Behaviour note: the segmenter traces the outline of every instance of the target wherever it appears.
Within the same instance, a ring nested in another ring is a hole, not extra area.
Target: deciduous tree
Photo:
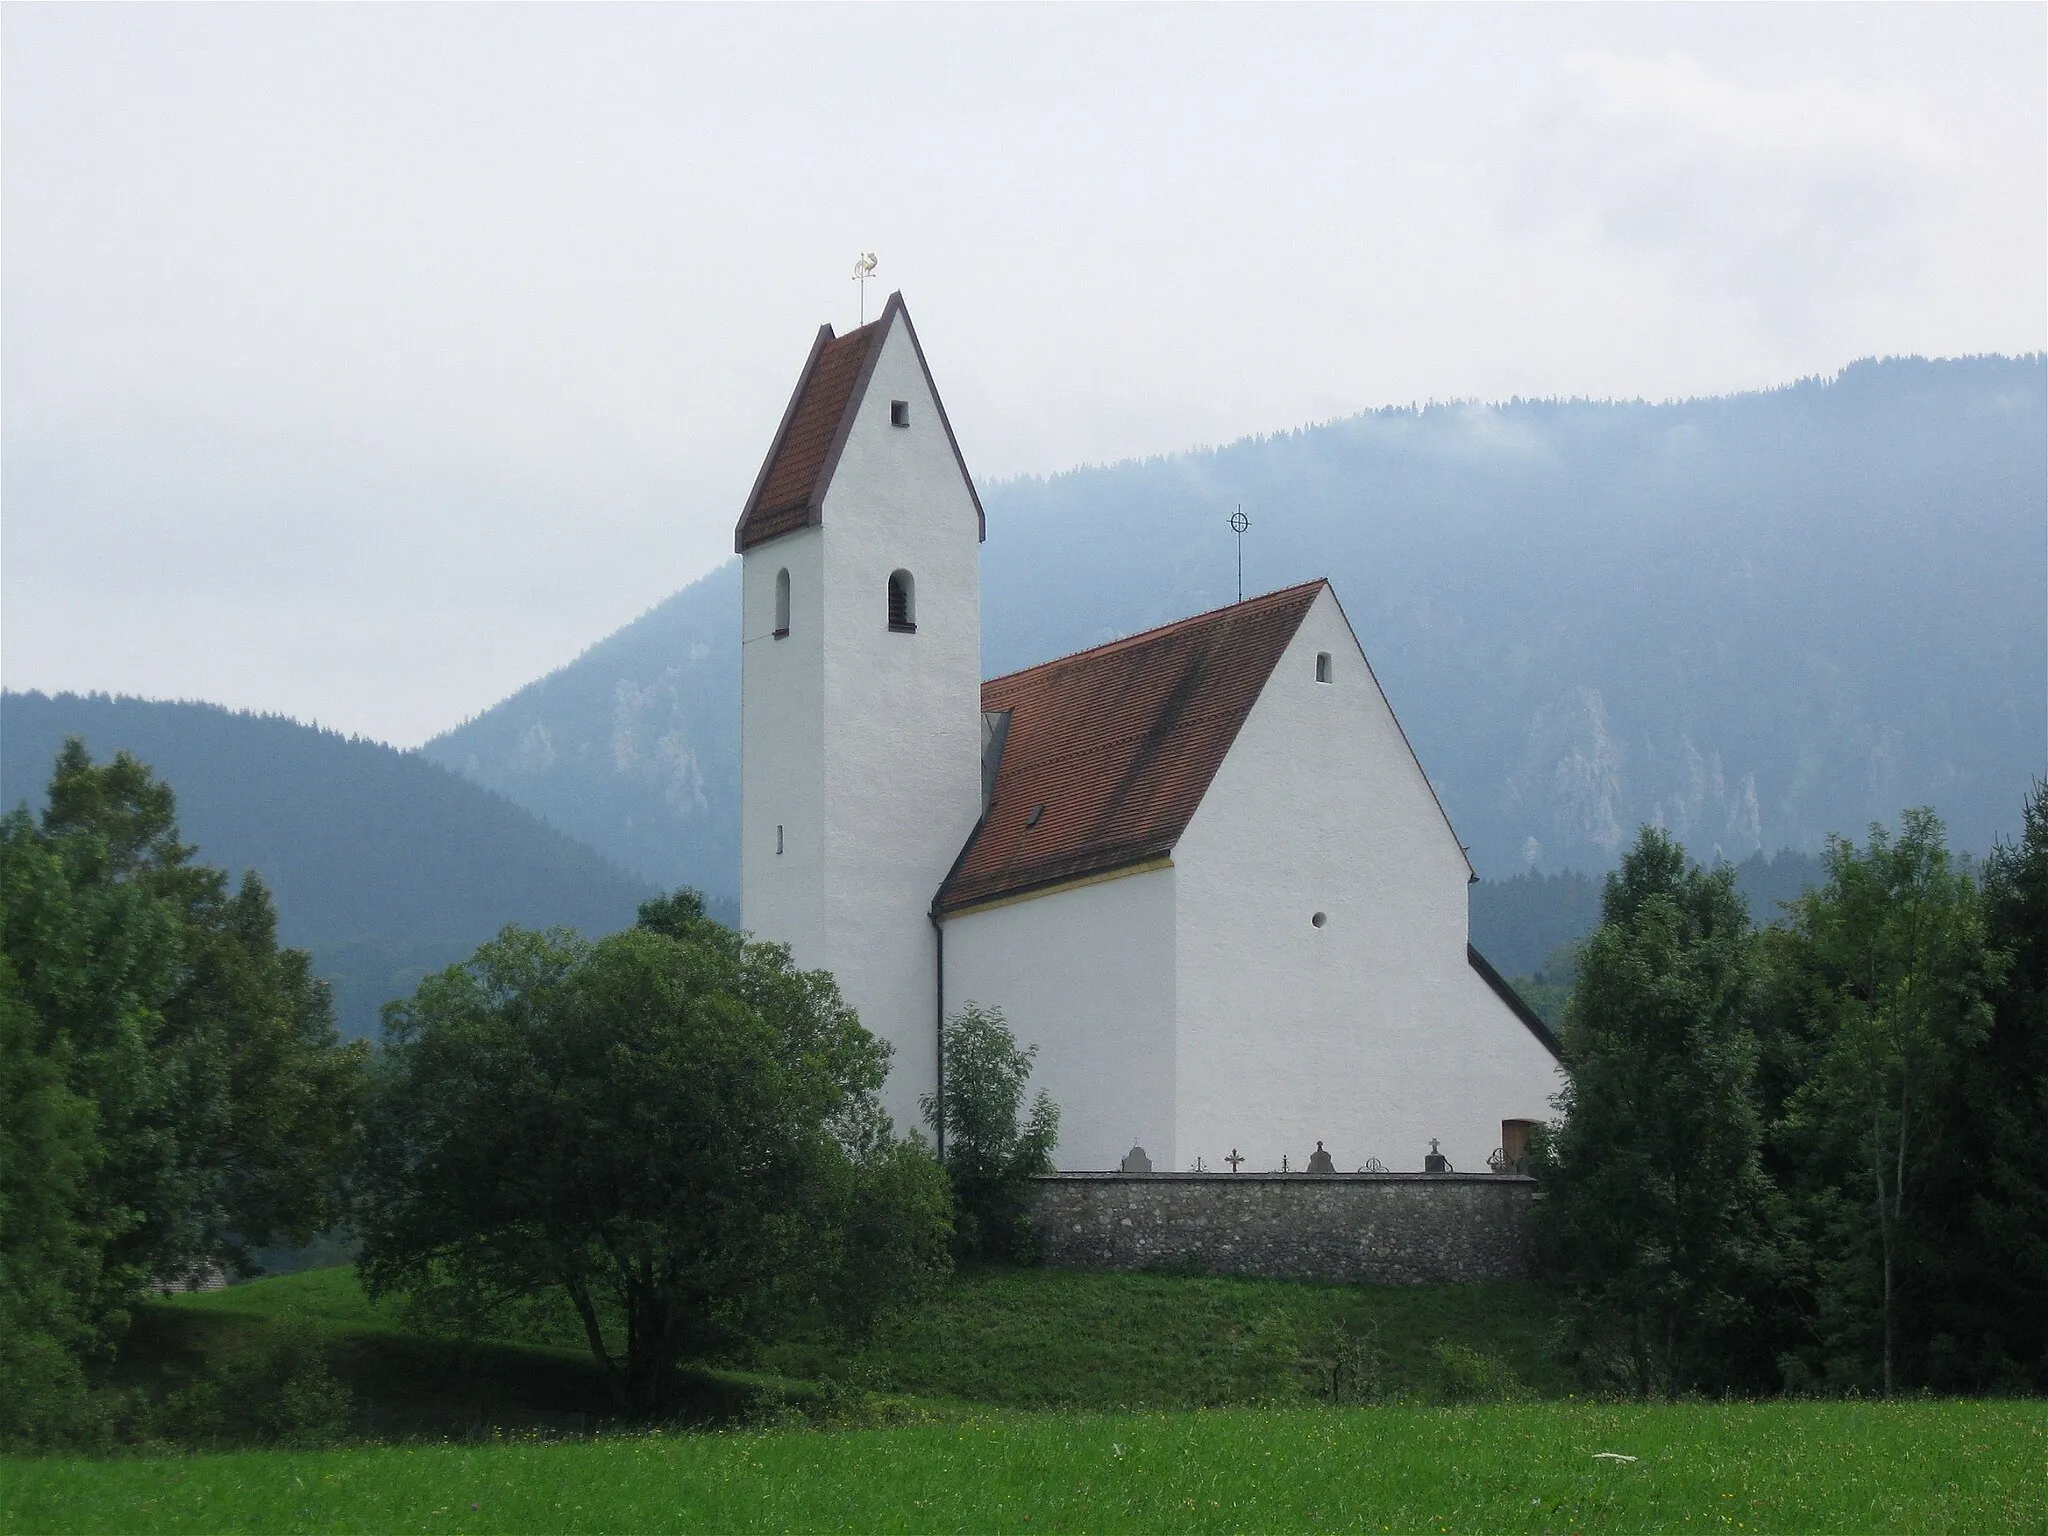
[[[968,1002],[946,1023],[943,1035],[945,1098],[927,1094],[919,1101],[928,1124],[937,1132],[943,1122],[944,1161],[954,1187],[956,1247],[963,1257],[1026,1260],[1035,1254],[1029,1207],[1030,1180],[1052,1170],[1051,1154],[1058,1141],[1059,1111],[1047,1093],[1039,1092],[1026,1119],[1022,1107],[1037,1050],[1018,1047],[1000,1008]]]
[[[704,918],[700,902],[687,894],[647,905],[639,927],[592,944],[570,933],[509,930],[387,1011],[387,1043],[365,1144],[360,1266],[374,1293],[456,1287],[474,1315],[550,1287],[567,1294],[618,1402],[643,1413],[662,1410],[677,1362],[713,1352],[821,1305],[856,1326],[889,1302],[912,1302],[944,1273],[947,1229],[943,1173],[894,1138],[877,1104],[888,1048],[862,1028],[827,973],[797,970],[784,946],[752,943]]]
[[[302,1241],[337,1217],[366,1053],[335,1036],[325,993],[303,953],[278,949],[270,895],[252,871],[236,889],[179,841],[172,790],[126,754],[99,765],[75,738],[59,754],[40,821],[22,807],[0,819],[0,946],[5,958],[6,1213],[0,1220],[0,1264],[39,1281],[7,1284],[10,1301],[35,1313],[38,1332],[85,1356],[118,1338],[125,1307],[152,1282],[210,1265],[247,1265],[252,1247],[277,1239]]]
[[[1812,1252],[1823,1374],[1854,1383],[1856,1359],[1872,1362],[1876,1384],[1890,1395],[1912,1374],[1902,1354],[1910,1343],[1916,1356],[1928,1336],[1929,1308],[1948,1264],[1941,1213],[1930,1204],[1946,1149],[1983,1148],[1990,1125],[1964,1092],[1992,1028],[1994,995],[2006,960],[1988,941],[1978,885],[1949,856],[1941,823],[1930,809],[1905,811],[1896,836],[1874,824],[1864,850],[1838,837],[1828,845],[1828,882],[1797,903],[1779,962],[1804,1014],[1801,1081],[1789,1093],[1776,1135],[1787,1146]]]

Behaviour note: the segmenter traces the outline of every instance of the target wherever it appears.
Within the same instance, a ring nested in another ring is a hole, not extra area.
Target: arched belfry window
[[[791,580],[789,571],[785,568],[778,571],[775,581],[775,611],[774,636],[779,639],[788,635],[790,627],[791,597]]]
[[[914,580],[908,571],[899,569],[888,577],[887,600],[888,629],[895,632],[916,633]]]

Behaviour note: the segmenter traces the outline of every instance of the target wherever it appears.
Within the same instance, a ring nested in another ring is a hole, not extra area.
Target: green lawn
[[[1620,1406],[1547,1403],[1455,1409],[1397,1407],[1113,1415],[995,1413],[964,1421],[855,1432],[637,1436],[543,1444],[444,1446],[101,1462],[0,1462],[0,1503],[9,1529],[28,1532],[143,1531],[1175,1530],[1544,1531],[1820,1530],[2039,1531],[2048,1523],[2048,1408],[2034,1402]]]
[[[1096,1410],[1308,1405],[1329,1398],[1328,1362],[1345,1357],[1342,1398],[1446,1395],[1434,1346],[1443,1339],[1498,1361],[1503,1381],[1537,1396],[1562,1396],[1569,1384],[1543,1356],[1554,1315],[1542,1292],[1527,1286],[1372,1287],[1035,1270],[979,1270],[957,1276],[935,1303],[889,1325],[866,1347],[850,1354],[821,1341],[790,1341],[691,1375],[685,1416],[704,1423],[731,1419],[763,1394],[803,1397],[807,1380],[844,1379],[947,1413],[968,1405]],[[332,1368],[356,1395],[362,1435],[387,1437],[597,1427],[611,1412],[574,1317],[538,1313],[516,1337],[467,1344],[410,1333],[400,1303],[370,1303],[349,1268],[309,1271],[177,1298],[142,1309],[124,1352],[123,1379],[159,1389],[182,1383],[286,1317],[300,1319],[327,1334]]]

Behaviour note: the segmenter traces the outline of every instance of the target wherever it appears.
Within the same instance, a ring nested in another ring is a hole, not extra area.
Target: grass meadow
[[[1541,1291],[1521,1286],[1378,1288],[1184,1277],[989,1270],[958,1275],[943,1298],[849,1354],[803,1338],[694,1372],[678,1421],[655,1433],[614,1420],[588,1356],[564,1319],[536,1310],[499,1338],[460,1340],[419,1330],[398,1304],[371,1304],[348,1269],[325,1268],[145,1306],[122,1355],[125,1384],[163,1402],[287,1330],[314,1331],[354,1407],[342,1449],[289,1450],[202,1439],[176,1453],[0,1460],[0,1532],[861,1530],[1858,1531],[2048,1531],[2048,1402],[1937,1401],[1623,1405],[1577,1401],[1544,1352],[1555,1319]]]
[[[2048,1409],[2039,1404],[1916,1402],[1635,1406],[1529,1403],[1462,1408],[1227,1410],[1145,1414],[1005,1413],[889,1429],[622,1436],[563,1442],[394,1447],[298,1454],[275,1452],[107,1462],[19,1461],[0,1465],[9,1528],[32,1532],[854,1530],[1076,1531],[1080,1530],[1508,1532],[1623,1531],[2038,1531],[2048,1525]]]

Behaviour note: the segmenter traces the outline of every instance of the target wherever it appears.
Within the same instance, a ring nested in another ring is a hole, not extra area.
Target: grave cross
[[[1239,1155],[1234,1147],[1231,1152],[1225,1160],[1230,1166],[1233,1173],[1237,1172],[1243,1162],[1247,1160]]]

